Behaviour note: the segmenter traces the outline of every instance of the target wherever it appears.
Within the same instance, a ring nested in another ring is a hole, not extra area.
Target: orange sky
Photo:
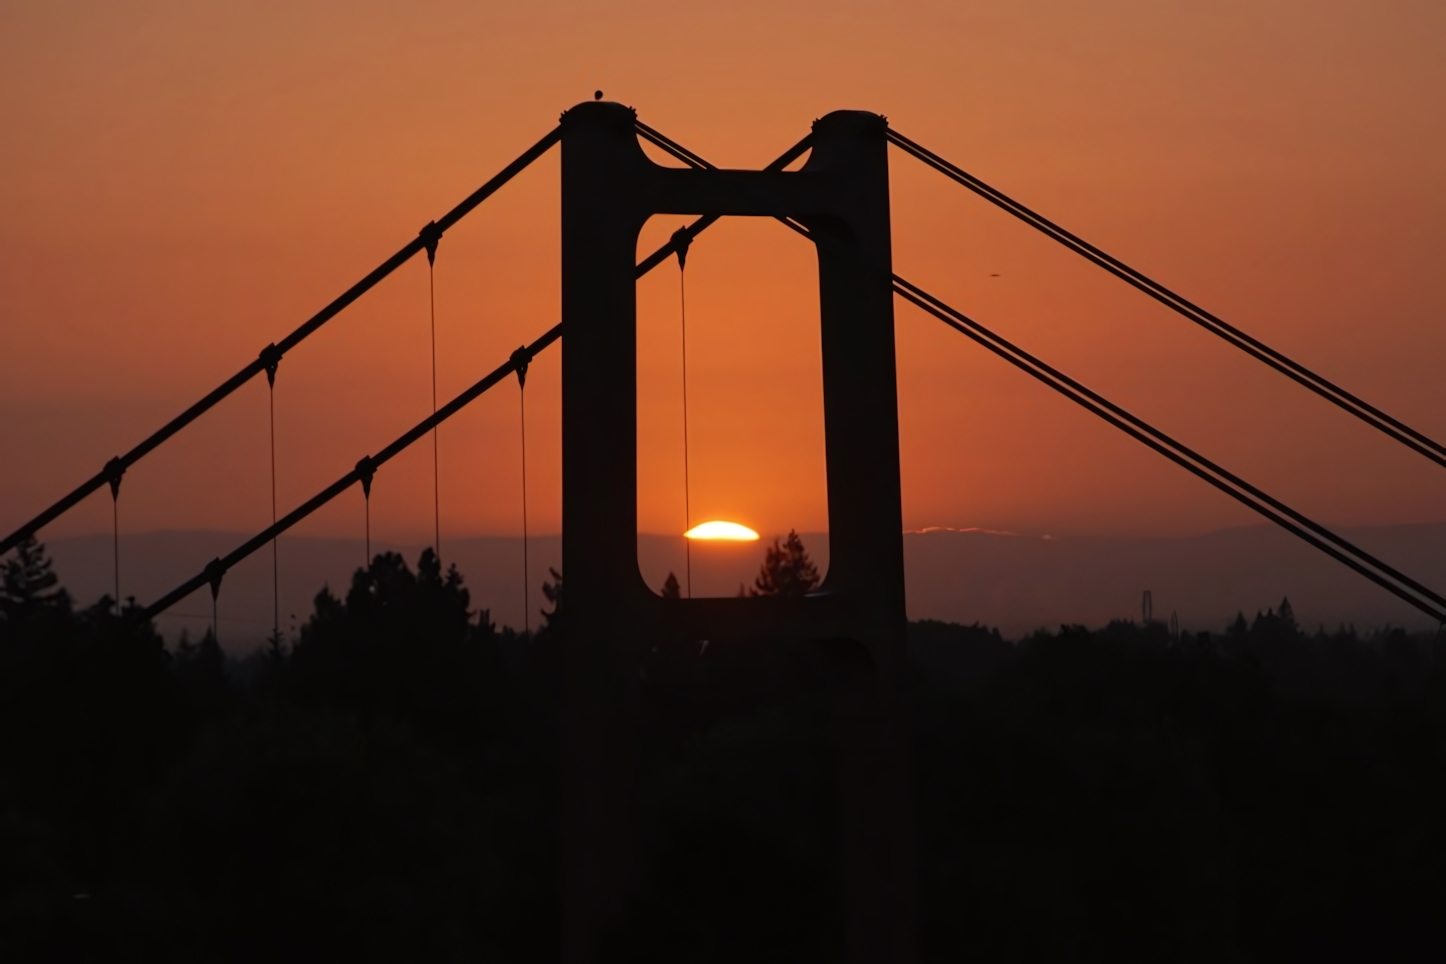
[[[1436,2],[793,3],[288,3],[6,3],[0,14],[0,529],[10,530],[219,383],[407,241],[551,127],[561,111],[598,88],[718,165],[760,167],[834,108],[878,110],[902,131],[1220,315],[1438,439],[1446,435],[1441,379],[1446,340],[1446,6]],[[899,154],[892,156],[897,270],[1276,495],[1332,524],[1446,520],[1446,475]],[[1244,510],[905,304],[897,309],[905,523],[1028,532],[1189,533],[1256,521]],[[806,246],[775,223],[724,222],[695,243],[688,267],[694,518],[733,517],[767,533],[825,528],[814,261]],[[430,411],[426,263],[420,257],[285,358],[276,387],[280,500],[284,512]],[[555,151],[446,236],[436,267],[441,396],[449,397],[557,321],[559,216]],[[265,381],[259,378],[127,474],[121,505],[122,529],[261,528],[269,519]],[[516,388],[509,384],[446,425],[441,435],[443,535],[519,532]],[[675,266],[640,281],[641,528],[661,532],[682,528]],[[531,530],[560,529],[558,353],[538,359],[528,387]],[[422,537],[431,527],[431,451],[424,444],[383,469],[373,493],[373,532],[393,538]],[[306,534],[360,534],[360,496],[342,498],[298,529]],[[98,494],[47,533],[109,531],[109,496]],[[663,239],[678,223],[650,223],[644,238]]]

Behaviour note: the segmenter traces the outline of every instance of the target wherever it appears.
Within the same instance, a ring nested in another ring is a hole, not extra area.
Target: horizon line
[[[1032,533],[980,526],[961,526],[928,525],[902,530],[901,534],[917,536],[942,534],[987,535],[1045,541],[1108,539],[1143,541],[1202,538],[1237,531],[1274,529],[1270,523],[1229,526],[1192,533],[1140,534],[1102,532]],[[122,538],[174,535],[221,535],[248,538],[255,533],[240,529],[202,528],[159,528],[120,533]],[[1338,530],[1371,530],[1446,526],[1446,519],[1438,520],[1363,524],[1331,525]],[[397,537],[379,536],[373,533],[371,542],[394,546],[427,547],[432,541],[425,537]],[[522,533],[469,533],[443,539],[444,545],[448,542],[509,539],[520,540]],[[362,536],[302,534],[283,534],[280,541],[364,541]],[[37,540],[43,543],[84,539],[113,539],[113,532],[95,531],[63,534]],[[638,537],[684,540],[682,533],[639,531]],[[528,539],[562,538],[562,532],[529,533]],[[830,536],[827,529],[796,530],[800,536]],[[787,532],[765,534],[761,540],[785,537]]]

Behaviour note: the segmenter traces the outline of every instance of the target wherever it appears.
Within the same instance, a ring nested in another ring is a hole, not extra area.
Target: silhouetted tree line
[[[413,571],[399,555],[379,554],[340,597],[324,589],[297,637],[240,659],[227,657],[210,634],[166,648],[158,635],[108,599],[79,609],[60,587],[37,543],[0,564],[0,952],[8,960],[458,959],[543,962],[557,957],[555,711],[563,578],[550,574],[544,627],[530,639],[494,624],[428,550]],[[1286,603],[1218,632],[1172,634],[1160,623],[1115,622],[1095,632],[1074,625],[1009,643],[996,630],[926,621],[910,625],[923,953],[926,960],[1439,960],[1446,881],[1446,688],[1438,640],[1397,630],[1304,632]],[[805,645],[705,646],[698,640],[639,640],[642,885],[632,910],[608,938],[610,961],[841,960],[827,665]],[[796,535],[768,549],[754,592],[806,591],[819,577]]]

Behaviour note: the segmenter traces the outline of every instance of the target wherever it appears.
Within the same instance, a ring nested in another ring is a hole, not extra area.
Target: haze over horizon
[[[1221,632],[1238,612],[1251,616],[1290,598],[1298,619],[1309,630],[1351,625],[1368,634],[1389,625],[1423,631],[1435,628],[1422,614],[1276,527],[1259,524],[1188,537],[1047,537],[983,531],[907,533],[904,538],[906,596],[909,617],[998,627],[1009,640],[1064,624],[1102,626],[1113,619],[1140,620],[1141,592],[1152,591],[1155,619],[1166,624],[1175,613],[1183,630]],[[209,559],[240,545],[247,533],[174,531],[131,534],[122,543],[122,593],[147,603],[190,577]],[[290,639],[310,616],[314,597],[325,586],[342,598],[365,554],[362,539],[294,536],[280,543],[280,607],[283,631]],[[443,565],[457,565],[476,609],[486,609],[496,624],[523,627],[522,550],[518,537],[481,536],[444,540]],[[273,622],[271,554],[255,554],[226,575],[217,611],[223,646],[239,653],[261,645]],[[1446,584],[1446,523],[1347,529],[1343,534],[1433,585]],[[83,605],[111,592],[113,574],[110,535],[65,537],[48,543],[59,577]],[[763,542],[695,545],[692,561],[694,596],[731,596],[754,580],[771,536]],[[642,533],[638,540],[638,566],[644,582],[658,592],[670,571],[682,580],[685,564],[681,537]],[[535,628],[546,605],[540,587],[561,564],[561,536],[532,535],[528,560],[531,624]],[[173,642],[185,628],[194,636],[211,624],[211,602],[204,587],[159,618],[158,627]],[[428,539],[373,541],[372,552],[400,552],[412,568]],[[829,541],[826,533],[800,533],[821,574],[828,569]]]

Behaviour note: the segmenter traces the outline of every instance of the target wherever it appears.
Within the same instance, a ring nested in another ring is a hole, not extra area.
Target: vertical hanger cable
[[[271,489],[271,512],[272,528],[276,526],[277,508],[276,458],[275,443],[274,389],[274,380],[275,368],[268,370],[268,388],[270,435]],[[273,636],[279,640],[279,535],[272,538],[273,560]]]
[[[683,454],[685,517],[685,534],[691,527],[688,426],[687,389],[686,312],[686,293],[685,270],[687,252],[691,239],[685,227],[678,230],[672,237],[679,264],[682,376]],[[691,540],[685,537],[685,577],[687,597],[691,599]]]
[[[526,454],[525,383],[531,356],[527,353],[526,346],[521,346],[511,357],[519,383],[521,456],[523,573],[524,615],[524,638],[530,638],[530,599],[528,554],[529,550],[527,507]]]
[[[118,616],[121,612],[120,581],[119,574],[119,549],[118,526],[118,493],[113,498],[113,566],[115,601],[115,609]]]
[[[437,409],[437,375],[434,278],[435,244],[428,248],[429,278],[429,298],[431,333],[432,412],[435,416]],[[434,548],[440,566],[440,531],[439,458],[438,426],[434,425],[432,431],[434,462]]]
[[[370,549],[370,491],[375,471],[375,466],[369,455],[359,460],[356,466],[356,471],[360,480],[364,497],[364,517],[365,551],[364,570],[370,571],[372,560]]]
[[[524,630],[525,634],[530,637],[530,614],[528,553],[529,549],[527,501],[526,454],[525,383],[519,386],[521,436],[522,525],[523,545]]]
[[[274,389],[276,376],[282,353],[273,342],[262,350],[259,357],[264,367],[268,384],[268,407],[270,454],[271,509],[272,528],[275,528],[277,517],[277,502],[275,408]],[[279,643],[280,638],[279,621],[279,536],[272,537],[273,573],[273,639]]]
[[[225,571],[220,558],[214,558],[206,567],[205,571],[210,587],[213,605],[212,622],[212,640],[219,644],[218,609],[218,597]]]
[[[119,490],[125,468],[119,457],[114,457],[105,466],[106,476],[113,498],[113,569],[115,600],[115,612],[118,617],[122,611],[120,589],[118,504]]]

